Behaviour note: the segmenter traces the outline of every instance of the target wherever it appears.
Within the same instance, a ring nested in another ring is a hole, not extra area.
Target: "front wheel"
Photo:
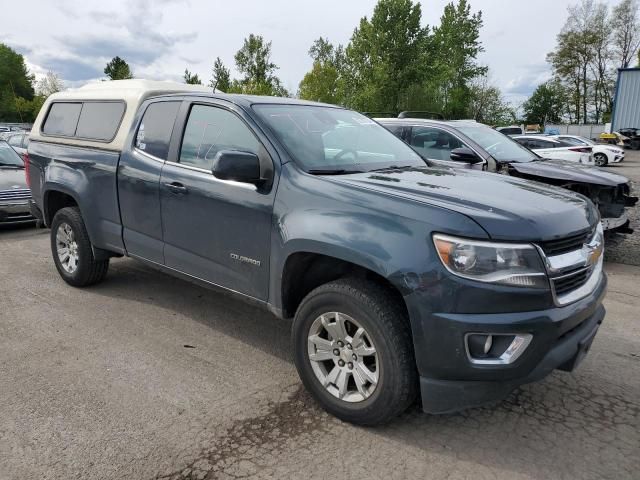
[[[78,287],[93,285],[103,280],[107,274],[109,263],[108,259],[99,261],[95,259],[92,246],[82,217],[77,207],[66,207],[58,211],[53,218],[51,229],[51,246],[54,262],[60,275],[68,284]]]
[[[383,423],[402,413],[415,399],[418,382],[412,342],[408,320],[396,297],[384,287],[358,279],[342,279],[319,287],[311,292],[302,302],[295,316],[292,335],[295,363],[299,374],[306,388],[328,412],[345,421],[363,425],[373,425]]]
[[[599,167],[603,167],[607,165],[608,161],[607,156],[603,153],[595,153],[593,159],[594,157],[594,164]]]

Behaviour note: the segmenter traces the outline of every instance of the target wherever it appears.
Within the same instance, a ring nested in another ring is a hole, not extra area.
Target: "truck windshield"
[[[411,148],[384,128],[369,118],[355,112],[338,108],[304,105],[277,105],[259,104],[252,107],[274,133],[297,163],[307,172],[319,174],[344,174],[390,168],[413,167],[425,167],[425,163]]]
[[[481,124],[476,125],[468,125],[456,127],[456,129],[463,133],[485,150],[496,160],[500,162],[513,162],[524,163],[539,160],[539,156],[519,144],[506,135]]]
[[[0,167],[22,168],[24,167],[24,163],[20,156],[5,142],[0,142]]]

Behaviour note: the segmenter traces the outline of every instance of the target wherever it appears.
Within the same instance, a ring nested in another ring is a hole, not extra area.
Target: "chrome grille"
[[[0,202],[4,203],[9,202],[22,201],[31,199],[31,191],[28,189],[14,189],[8,190],[0,191]]]
[[[594,231],[592,230],[586,230],[581,233],[555,240],[540,242],[540,246],[547,256],[554,256],[569,252],[574,250],[578,250],[593,237]]]
[[[553,284],[556,295],[561,295],[571,291],[585,284],[593,270],[590,268],[583,268],[552,279]]]

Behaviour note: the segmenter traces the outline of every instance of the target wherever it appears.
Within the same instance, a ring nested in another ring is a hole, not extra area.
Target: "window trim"
[[[39,133],[44,137],[57,138],[73,139],[107,144],[113,142],[119,132],[128,107],[127,102],[123,100],[102,100],[80,99],[65,99],[63,100],[54,100],[49,104],[46,115],[40,125]],[[120,103],[124,105],[124,108],[117,126],[113,135],[110,139],[106,140],[87,137],[81,137],[76,135],[83,108],[85,103]],[[52,109],[53,105],[67,103],[80,104],[81,106],[80,110],[74,131],[74,135],[65,135],[49,134],[44,132],[44,128]]]

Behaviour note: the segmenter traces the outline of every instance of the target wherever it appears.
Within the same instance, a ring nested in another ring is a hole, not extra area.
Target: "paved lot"
[[[521,388],[501,405],[448,416],[427,416],[415,408],[391,425],[376,429],[356,428],[323,414],[299,385],[289,350],[289,324],[241,303],[153,271],[127,259],[115,261],[106,283],[83,291],[66,286],[58,276],[49,257],[48,231],[28,229],[0,232],[0,479],[63,479],[240,478],[509,478],[594,478],[637,479],[640,468],[640,382],[639,267],[609,264],[610,290],[607,300],[608,316],[587,359],[575,374],[556,373],[543,382]]]

